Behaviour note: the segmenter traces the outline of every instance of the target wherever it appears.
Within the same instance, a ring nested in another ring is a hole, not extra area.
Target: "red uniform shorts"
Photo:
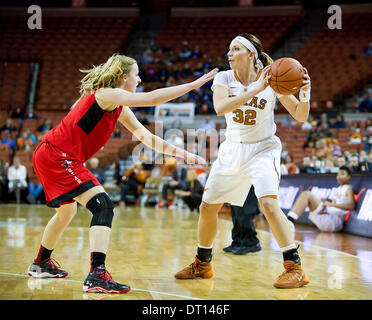
[[[61,150],[46,142],[41,142],[33,154],[33,167],[43,187],[47,202],[47,206],[58,208],[63,204],[72,203],[74,202],[73,198],[95,186],[100,185],[96,177],[84,166],[82,162],[73,158],[65,153]]]

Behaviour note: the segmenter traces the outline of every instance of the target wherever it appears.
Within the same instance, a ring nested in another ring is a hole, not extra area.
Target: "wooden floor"
[[[214,247],[214,266],[216,273],[215,278],[200,280],[176,280],[173,276],[176,271],[192,262],[196,249],[196,230],[198,214],[180,210],[131,207],[117,208],[112,231],[107,263],[108,270],[116,281],[130,285],[132,289],[129,293],[121,295],[87,294],[82,291],[82,284],[89,270],[89,247],[88,228],[90,221],[90,212],[80,207],[77,215],[69,226],[52,255],[70,275],[64,279],[36,279],[28,277],[26,273],[38,250],[44,227],[53,214],[54,210],[44,206],[12,205],[0,205],[0,300],[14,299],[23,300],[70,299],[74,300],[103,299],[126,300],[199,299],[235,300],[248,299],[292,300],[301,299],[372,299],[372,239],[340,234],[321,233],[312,227],[296,226],[296,239],[299,243],[303,267],[310,279],[310,284],[303,288],[287,290],[274,288],[272,284],[283,270],[281,254],[275,240],[268,231],[267,223],[263,218],[257,217],[255,222],[263,251],[257,253],[239,256],[222,252],[222,248],[231,243],[232,222],[228,219],[220,219],[218,235]]]

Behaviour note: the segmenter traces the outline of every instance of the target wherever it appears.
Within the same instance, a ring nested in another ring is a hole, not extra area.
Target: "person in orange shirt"
[[[124,172],[123,181],[124,179],[124,186],[122,187],[121,194],[121,200],[119,204],[120,206],[124,206],[125,204],[126,196],[129,191],[135,192],[134,193],[137,200],[145,183],[147,177],[147,173],[146,172],[143,168],[142,163],[139,161],[136,162],[134,162],[132,167]]]

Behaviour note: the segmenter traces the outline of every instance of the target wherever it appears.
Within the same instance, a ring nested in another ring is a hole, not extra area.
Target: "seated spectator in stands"
[[[184,202],[189,208],[191,211],[198,210],[201,203],[203,191],[203,187],[198,180],[195,170],[189,169],[186,176],[186,184],[181,188],[175,190],[175,195],[181,197]]]
[[[359,158],[358,154],[354,153],[349,157],[348,166],[349,170],[353,173],[357,172],[361,172],[360,164],[359,162]]]
[[[313,174],[318,172],[318,170],[314,168],[314,166],[311,161],[311,158],[307,156],[306,155],[303,159],[302,165],[299,168],[299,173],[308,174]]]
[[[362,137],[363,139],[361,132],[360,133],[360,128],[353,128],[352,134],[349,141],[349,144],[360,144],[362,141]]]
[[[322,113],[318,122],[317,121],[317,126],[319,129],[322,125],[326,124],[328,129],[330,126],[330,120],[329,122],[327,113]]]
[[[177,56],[175,54],[173,50],[171,50],[161,59],[165,62],[164,63],[168,64],[172,64],[177,61]]]
[[[205,121],[201,124],[197,130],[200,131],[198,130],[206,131],[210,130],[214,130],[216,129],[216,125],[214,121],[208,116],[205,116]]]
[[[17,131],[18,130],[16,126],[14,124],[12,119],[10,118],[9,117],[6,121],[6,122],[0,129],[1,132],[8,132],[8,133]]]
[[[330,138],[334,137],[334,135],[332,131],[330,129],[328,124],[326,123],[322,123],[317,129],[319,134],[318,135],[319,138]]]
[[[191,57],[192,52],[186,47],[184,47],[179,54],[179,59],[182,60],[186,60]]]
[[[89,166],[88,168],[91,172],[97,179],[101,185],[103,185],[105,181],[105,177],[104,170],[101,168],[99,168],[99,159],[95,157],[92,158],[88,160]]]
[[[191,57],[197,59],[202,57],[202,53],[199,46],[197,45],[196,45],[193,50],[191,54]]]
[[[24,118],[27,119],[37,119],[38,117],[34,112],[34,110],[32,108],[28,108],[26,111]]]
[[[366,162],[366,171],[368,172],[372,172],[372,153],[371,151],[368,155]]]
[[[334,157],[338,157],[342,155],[342,151],[341,147],[338,143],[338,140],[336,139],[328,138],[326,140],[328,147],[331,151],[331,152]]]
[[[336,161],[334,157],[328,157],[325,159],[324,166],[324,172],[327,173],[334,173],[338,172],[338,167],[335,166],[335,161]]]
[[[337,232],[342,230],[345,217],[350,210],[354,210],[355,205],[354,194],[351,185],[349,184],[351,175],[349,168],[345,167],[341,167],[338,172],[337,177],[337,181],[339,185],[332,199],[319,199],[310,192],[312,191],[303,191],[296,200],[292,208],[287,215],[288,219],[293,223],[302,215],[307,207],[310,209],[309,218],[321,231],[330,232]]]
[[[319,158],[325,158],[331,156],[332,156],[332,152],[328,146],[327,147],[326,139],[319,139],[315,144],[315,148],[313,149],[313,153]]]
[[[307,133],[306,140],[302,148],[305,149],[309,147],[312,148],[314,148],[316,140],[317,140],[319,134],[316,126],[313,126],[311,130]]]
[[[288,127],[293,128],[294,125],[292,117],[289,115],[287,115],[285,120],[282,123],[283,126],[287,126]]]
[[[15,139],[12,138],[10,132],[5,132],[4,137],[2,140],[2,144],[8,147],[12,153],[14,151],[16,147],[16,143]]]
[[[299,173],[299,169],[297,165],[294,163],[292,158],[290,154],[288,154],[285,159],[283,164],[281,166],[281,174],[285,175],[288,174],[297,174]]]
[[[0,160],[0,203],[5,202],[7,198],[8,189],[7,186],[7,174],[6,176],[7,165],[1,158]]]
[[[337,165],[339,168],[343,166],[346,166],[347,165],[346,158],[345,156],[339,156],[337,159]]]
[[[132,167],[124,172],[123,181],[124,179],[124,185],[121,190],[121,199],[119,203],[121,207],[125,206],[127,194],[130,192],[136,196],[134,197],[138,200],[140,194],[142,189],[146,182],[147,174],[143,167],[141,162],[139,161],[133,163]]]
[[[347,128],[347,125],[345,121],[344,120],[344,116],[342,114],[338,114],[336,117],[336,121],[331,125],[331,128],[335,128],[338,129],[343,128]]]
[[[172,205],[172,201],[168,201],[168,193],[174,194],[175,189],[184,189],[186,184],[186,180],[187,172],[186,168],[181,165],[182,164],[177,164],[176,168],[173,170],[172,175],[172,180],[167,183],[163,184],[161,201],[160,199],[159,204],[158,202],[159,207],[171,206]]]
[[[18,150],[24,151],[28,151],[31,150],[36,143],[36,138],[32,132],[31,133],[30,129],[26,129],[22,134],[17,140],[17,144]]]
[[[14,157],[13,161],[13,165],[9,167],[8,172],[8,185],[9,193],[15,192],[17,204],[19,204],[21,199],[21,189],[23,189],[27,188],[27,172],[26,167],[22,165],[20,160],[18,157]]]
[[[368,89],[365,95],[360,102],[356,111],[359,112],[372,112],[372,89]]]
[[[372,126],[368,126],[364,131],[363,137],[362,140],[364,144],[364,149],[367,153],[368,152],[372,149]]]
[[[44,121],[37,129],[38,132],[46,132],[52,129],[53,127],[51,123],[51,120],[48,118],[47,117]]]
[[[18,119],[20,125],[24,124],[23,123],[24,115],[24,113],[20,107],[18,107],[12,112],[11,117],[13,119]]]
[[[186,78],[192,76],[192,71],[189,64],[187,63],[186,62],[183,66],[183,67],[180,74],[181,78]]]

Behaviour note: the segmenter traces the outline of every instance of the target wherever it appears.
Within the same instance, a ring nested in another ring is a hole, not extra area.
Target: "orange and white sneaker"
[[[195,255],[195,262],[186,267],[175,274],[175,278],[178,279],[186,279],[205,278],[209,278],[213,277],[214,273],[213,265],[209,262],[204,262],[200,261]]]
[[[309,283],[309,279],[308,278],[302,269],[300,264],[296,264],[295,262],[288,260],[287,260],[283,262],[283,263],[285,270],[278,278],[274,284],[275,288],[284,288],[288,289],[293,288],[298,288],[308,284]]]

